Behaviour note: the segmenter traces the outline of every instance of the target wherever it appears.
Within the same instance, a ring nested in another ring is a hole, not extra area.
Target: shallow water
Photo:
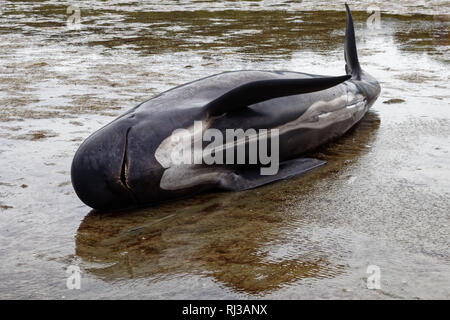
[[[83,139],[128,109],[162,91],[214,73],[238,69],[287,70],[336,75],[344,73],[343,50],[345,15],[342,2],[285,1],[277,4],[269,1],[186,1],[155,1],[144,6],[132,1],[85,1],[73,3],[80,8],[80,28],[67,28],[67,3],[43,1],[0,2],[0,37],[0,298],[168,298],[371,298],[382,299],[423,298],[450,298],[449,211],[450,182],[449,33],[449,1],[402,1],[394,5],[379,1],[352,3],[361,65],[381,82],[383,92],[369,114],[344,137],[317,151],[314,156],[328,161],[327,165],[303,176],[250,191],[203,195],[148,209],[117,214],[95,214],[76,197],[70,183],[70,167],[72,156]],[[81,290],[66,289],[67,268],[72,265],[81,267]],[[381,290],[368,290],[366,284],[369,264],[381,267]],[[365,23],[374,12],[366,12],[372,5],[381,9],[379,25]]]

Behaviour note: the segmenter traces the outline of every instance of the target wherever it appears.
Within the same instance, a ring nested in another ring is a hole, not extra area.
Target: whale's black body
[[[358,61],[351,13],[347,6],[347,23],[345,48],[346,76],[338,77],[328,77],[288,71],[241,71],[221,73],[180,86],[165,92],[139,105],[93,134],[81,145],[74,158],[72,166],[72,183],[77,194],[83,202],[96,209],[116,209],[155,203],[215,189],[230,190],[244,190],[305,172],[324,163],[316,159],[298,158],[303,154],[334,138],[343,134],[362,118],[379,95],[380,87],[377,81],[361,69]],[[168,156],[174,147],[169,138],[176,129],[193,127],[194,121],[202,121],[205,127],[218,129],[223,132],[228,128],[257,129],[279,129],[279,144],[280,168],[277,174],[272,176],[263,176],[252,166],[210,165],[174,165]]]

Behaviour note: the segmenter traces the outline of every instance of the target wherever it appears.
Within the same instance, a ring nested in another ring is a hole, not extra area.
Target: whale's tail
[[[360,92],[365,98],[369,107],[373,104],[379,95],[381,90],[379,82],[372,76],[363,70],[360,66],[356,46],[354,26],[351,12],[347,4],[345,4],[347,15],[347,21],[345,37],[345,57],[346,65],[345,67],[347,76],[351,76],[350,81],[357,82]]]
[[[346,73],[354,79],[360,80],[362,71],[359,63],[358,58],[355,38],[355,34],[352,16],[351,12],[347,4],[345,4],[346,9],[347,13],[347,21],[345,37],[345,49]]]

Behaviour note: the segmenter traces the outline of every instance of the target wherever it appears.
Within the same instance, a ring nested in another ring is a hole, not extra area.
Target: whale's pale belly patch
[[[160,187],[165,190],[176,190],[204,184],[215,184],[220,185],[229,184],[233,180],[237,189],[242,189],[239,185],[239,176],[236,176],[235,172],[224,167],[213,168],[174,164],[171,160],[170,155],[179,153],[183,149],[194,150],[194,138],[196,133],[193,126],[186,129],[191,135],[188,139],[184,139],[184,144],[176,137],[169,137],[162,142],[155,153],[157,159],[165,169],[160,182]],[[346,89],[343,94],[328,101],[322,100],[314,102],[301,116],[294,120],[272,129],[278,129],[277,134],[282,137],[287,134],[293,131],[297,131],[302,128],[319,130],[324,129],[338,122],[350,120],[359,114],[363,113],[366,105],[363,97],[352,93],[348,94]],[[235,149],[242,145],[248,144],[255,140],[259,142],[261,136],[256,132],[238,139],[231,143],[225,143],[207,151],[216,153],[225,152],[230,149]],[[208,123],[204,123],[203,128],[209,128],[214,124]],[[178,141],[178,143],[173,143],[173,141]]]

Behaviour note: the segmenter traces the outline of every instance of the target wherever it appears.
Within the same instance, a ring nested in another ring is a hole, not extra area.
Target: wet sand
[[[380,28],[366,24],[369,7],[360,1],[353,6],[361,66],[379,80],[383,91],[370,113],[345,136],[312,154],[329,164],[305,175],[247,192],[208,194],[151,208],[120,213],[95,214],[77,198],[70,183],[70,164],[77,147],[87,136],[130,108],[164,90],[218,72],[243,69],[300,71],[320,74],[339,75],[344,72],[343,49],[345,18],[342,4],[288,1],[273,6],[254,2],[157,2],[136,9],[135,3],[80,2],[81,29],[67,29],[67,5],[44,2],[7,2],[0,18],[0,298],[157,298],[304,298],[450,299],[449,213],[450,209],[450,124],[448,7],[444,2],[426,6],[407,1],[387,7],[380,1]],[[81,290],[66,289],[66,269],[73,264],[81,268]],[[367,266],[376,264],[381,270],[381,290],[367,290]]]

